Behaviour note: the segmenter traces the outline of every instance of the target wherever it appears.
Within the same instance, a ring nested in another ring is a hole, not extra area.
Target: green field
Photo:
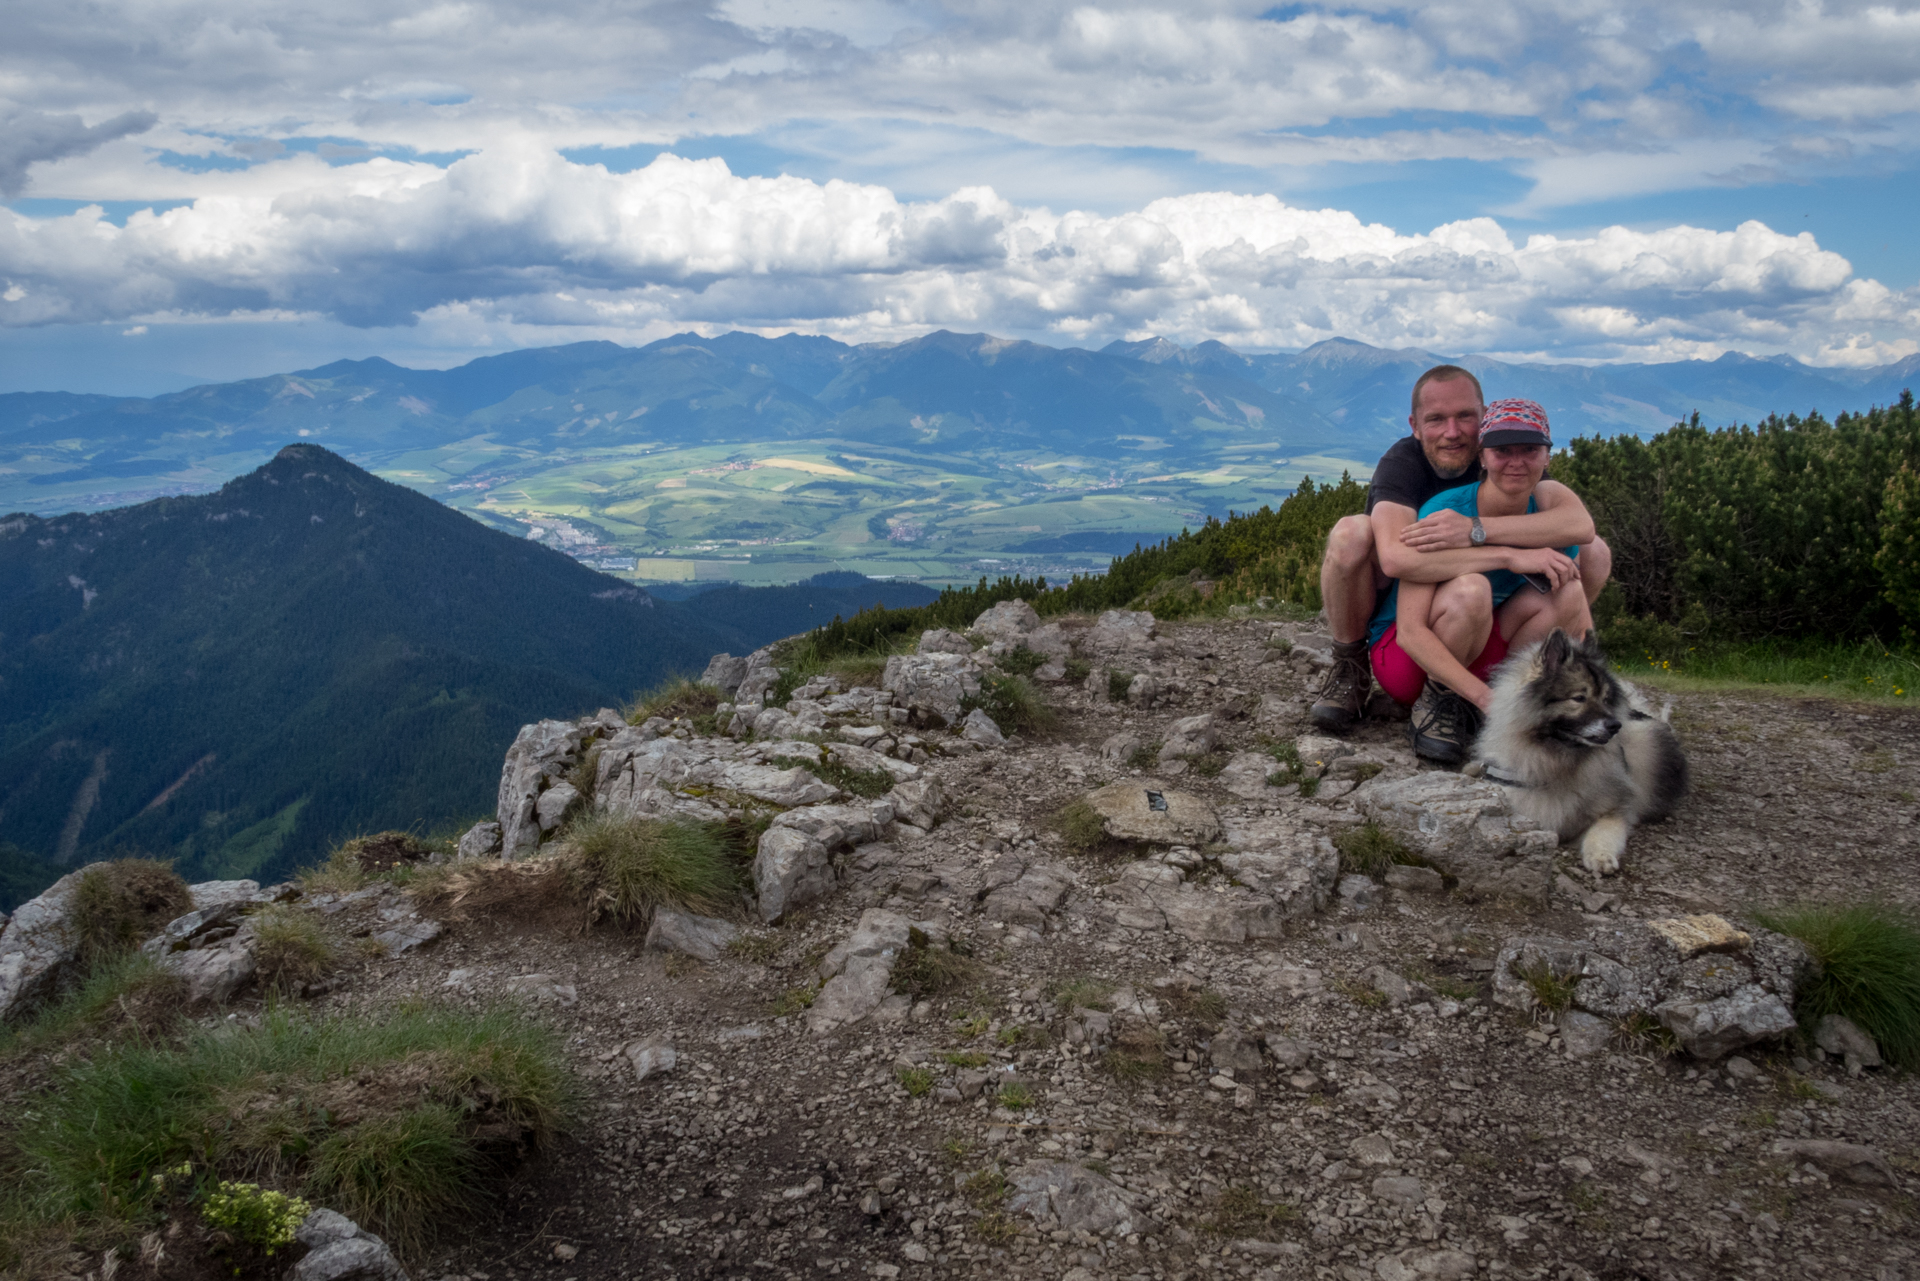
[[[942,582],[1010,572],[1058,577],[1105,568],[1112,555],[1227,512],[1278,504],[1305,474],[1319,480],[1369,472],[1367,462],[1321,456],[1280,457],[1271,445],[1241,443],[1202,454],[1143,439],[1133,457],[1120,462],[1024,452],[988,457],[947,455],[837,440],[734,442],[702,448],[645,444],[543,455],[478,439],[392,459],[375,471],[506,530],[543,541],[638,582],[724,579],[748,583],[790,582],[832,568]]]

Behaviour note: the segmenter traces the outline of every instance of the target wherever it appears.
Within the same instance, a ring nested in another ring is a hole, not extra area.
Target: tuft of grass
[[[1017,647],[995,659],[995,665],[1002,671],[1012,676],[1029,677],[1048,661],[1048,656],[1034,651],[1023,645]]]
[[[771,1004],[770,1011],[772,1016],[777,1018],[797,1014],[810,1007],[818,996],[819,989],[818,985],[806,984],[785,989]]]
[[[1107,680],[1107,694],[1109,702],[1124,703],[1127,699],[1128,691],[1136,673],[1117,669],[1109,669]]]
[[[1002,1027],[995,1037],[996,1043],[1005,1047],[1017,1046],[1030,1039],[1035,1030],[1021,1024],[1010,1024]]]
[[[1163,1004],[1173,1015],[1203,1023],[1216,1024],[1224,1020],[1230,1005],[1222,994],[1207,988],[1173,985],[1159,992]]]
[[[1023,676],[986,674],[982,676],[980,692],[962,699],[961,710],[964,714],[976,708],[984,711],[1004,734],[1046,732],[1057,724],[1057,716],[1036,687]]]
[[[1244,1238],[1260,1236],[1298,1220],[1301,1213],[1288,1203],[1271,1203],[1264,1200],[1256,1189],[1238,1185],[1229,1185],[1221,1194],[1211,1216],[1198,1225],[1203,1232],[1220,1237]]]
[[[85,869],[76,883],[68,909],[68,920],[78,937],[82,962],[88,966],[124,953],[155,934],[171,920],[192,910],[192,897],[185,882],[169,864],[145,858],[129,858],[95,864]]]
[[[1541,962],[1515,971],[1515,975],[1527,986],[1537,1004],[1550,1013],[1559,1014],[1571,1007],[1577,984],[1577,976],[1564,976],[1556,974],[1546,962]]]
[[[715,710],[723,697],[719,688],[687,678],[677,678],[636,694],[622,712],[629,725],[640,725],[657,716],[671,721],[684,719],[696,733],[709,736],[717,732]]]
[[[1052,824],[1070,853],[1084,855],[1103,849],[1109,842],[1103,819],[1085,799],[1076,799],[1056,812]]]
[[[1114,984],[1086,976],[1076,976],[1056,984],[1053,995],[1057,1006],[1066,1010],[1081,1008],[1105,1011],[1111,1009],[1111,995],[1115,988]]]
[[[337,848],[333,857],[352,861],[367,877],[376,877],[404,870],[424,862],[436,851],[432,845],[405,831],[390,830],[351,839]],[[592,795],[590,787],[585,790],[585,795]]]
[[[1348,997],[1355,1005],[1368,1010],[1379,1010],[1387,1007],[1389,999],[1384,993],[1369,985],[1344,979],[1334,979],[1328,985],[1330,989]]]
[[[1768,928],[1798,939],[1806,946],[1816,965],[1816,974],[1800,986],[1796,998],[1797,1014],[1809,1029],[1829,1013],[1849,1019],[1874,1038],[1887,1061],[1906,1067],[1920,1066],[1920,924],[1905,911],[1883,900],[1841,905],[1803,906],[1760,916],[1759,921]]]
[[[860,797],[871,799],[885,795],[895,784],[895,778],[883,768],[859,770],[837,759],[832,745],[821,744],[817,758],[804,758],[782,755],[770,758],[769,763],[781,769],[800,768],[807,770],[823,781]]]
[[[97,1239],[129,1239],[164,1215],[166,1188],[151,1175],[189,1162],[210,1177],[253,1177],[337,1208],[405,1251],[417,1251],[453,1212],[477,1206],[516,1153],[546,1143],[565,1123],[575,1100],[558,1036],[507,1012],[407,1007],[378,1018],[308,1019],[279,1009],[257,1025],[192,1029],[178,1042],[129,1044],[62,1069],[45,1093],[21,1103],[14,1136],[20,1199],[29,1224],[54,1225]]]
[[[731,939],[727,946],[728,953],[738,959],[756,964],[767,964],[784,949],[787,940],[772,932],[744,932]]]
[[[931,1091],[935,1078],[934,1073],[929,1069],[916,1067],[899,1069],[896,1074],[898,1081],[911,1097],[918,1098],[923,1097]]]
[[[980,977],[982,969],[979,963],[950,943],[945,946],[936,945],[919,927],[910,927],[908,945],[898,956],[890,978],[890,986],[895,991],[917,999],[951,992],[970,985]]]
[[[985,1053],[969,1051],[951,1051],[942,1055],[943,1060],[951,1065],[964,1068],[976,1069],[986,1066],[990,1060]]]
[[[1130,754],[1125,763],[1130,768],[1144,770],[1154,769],[1158,764],[1158,753],[1164,742],[1156,740],[1139,746]]]
[[[1356,873],[1375,878],[1381,877],[1394,865],[1428,865],[1427,861],[1409,849],[1393,834],[1376,822],[1370,821],[1357,827],[1349,827],[1335,835],[1334,842],[1340,856],[1340,869],[1343,874]]]
[[[1066,682],[1077,684],[1083,684],[1092,673],[1092,664],[1087,660],[1076,657],[1070,657],[1064,663]]]
[[[1009,1184],[1000,1170],[991,1167],[977,1171],[968,1177],[960,1186],[961,1196],[976,1209],[987,1210],[1004,1203],[1011,1191]]]
[[[742,854],[715,825],[628,816],[594,810],[573,821],[566,833],[576,852],[578,889],[585,900],[623,923],[646,923],[657,906],[665,905],[703,915],[715,915],[731,910],[745,881]]]
[[[1679,1041],[1673,1032],[1651,1014],[1641,1011],[1635,1011],[1614,1022],[1614,1038],[1626,1051],[1663,1058],[1679,1053]]]
[[[997,1106],[1013,1111],[1027,1110],[1035,1104],[1036,1097],[1031,1089],[1022,1083],[1010,1082],[1000,1087],[996,1097]]]
[[[78,985],[36,1012],[31,1021],[20,1025],[0,1025],[0,1056],[17,1048],[28,1050],[49,1048],[82,1039],[110,1044],[124,1037],[152,1040],[166,1034],[177,1021],[184,1003],[185,980],[161,968],[156,959],[134,950],[97,962]]]
[[[984,1214],[973,1223],[973,1232],[978,1238],[989,1244],[1002,1245],[1017,1239],[1019,1232],[1018,1226],[1003,1212],[995,1211]]]
[[[1230,758],[1225,752],[1212,751],[1199,754],[1186,758],[1190,768],[1198,777],[1213,778],[1221,774]]]
[[[1126,1084],[1141,1084],[1164,1079],[1172,1073],[1166,1051],[1164,1034],[1157,1029],[1129,1019],[1116,1032],[1112,1046],[1102,1057],[1102,1066],[1115,1079]]]
[[[255,955],[258,978],[264,988],[284,994],[295,994],[334,969],[339,959],[339,948],[314,916],[286,905],[276,905],[256,913],[251,919],[256,940]]]
[[[991,1021],[987,1014],[968,1011],[955,1016],[956,1028],[960,1035],[971,1038],[985,1034]]]

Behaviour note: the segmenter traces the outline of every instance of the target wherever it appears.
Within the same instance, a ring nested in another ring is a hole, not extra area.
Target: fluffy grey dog
[[[1616,873],[1633,826],[1666,817],[1689,788],[1689,766],[1665,709],[1655,714],[1635,689],[1613,676],[1592,636],[1577,644],[1558,628],[1546,640],[1513,656],[1497,671],[1491,684],[1493,699],[1467,771],[1509,787],[1514,811],[1556,831],[1563,843],[1579,834],[1582,864],[1596,875]]]

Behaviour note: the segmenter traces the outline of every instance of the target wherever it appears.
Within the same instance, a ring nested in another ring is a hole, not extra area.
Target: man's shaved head
[[[1476,376],[1463,367],[1443,364],[1431,368],[1422,374],[1413,386],[1410,409],[1411,418],[1418,420],[1420,412],[1420,403],[1423,390],[1429,382],[1457,379],[1464,379],[1471,383],[1477,399],[1484,405],[1484,392]]]

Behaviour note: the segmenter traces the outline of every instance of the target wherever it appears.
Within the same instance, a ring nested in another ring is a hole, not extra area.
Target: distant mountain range
[[[843,576],[785,589],[713,591],[683,603],[665,602],[528,539],[510,537],[312,445],[299,444],[212,493],[96,513],[0,520],[0,888],[47,878],[78,860],[127,849],[174,858],[196,878],[278,875],[356,833],[475,817],[491,810],[500,759],[520,724],[619,703],[674,672],[697,673],[714,651],[742,652],[871,604],[924,604],[930,589]]]

